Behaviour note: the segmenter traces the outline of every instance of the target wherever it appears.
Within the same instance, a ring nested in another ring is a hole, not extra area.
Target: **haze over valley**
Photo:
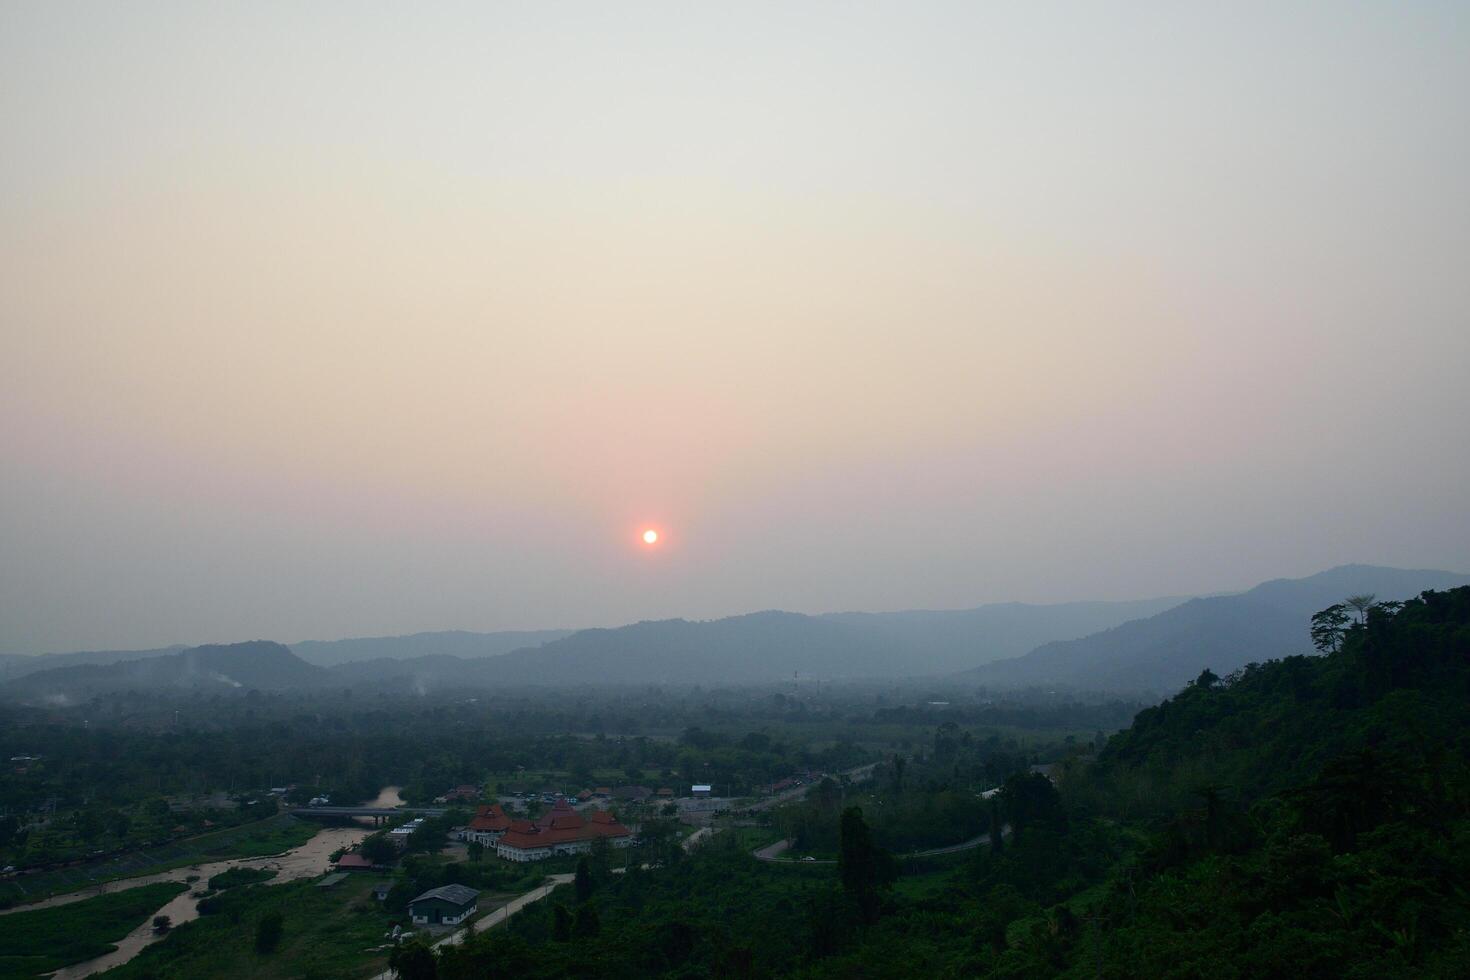
[[[412,3],[12,0],[0,4],[0,978],[143,980],[972,980],[1462,980],[1470,970],[1470,3],[993,4],[953,1]]]

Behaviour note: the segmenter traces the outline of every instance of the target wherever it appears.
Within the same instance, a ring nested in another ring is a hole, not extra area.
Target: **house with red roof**
[[[511,826],[512,822],[499,803],[479,806],[476,813],[464,831],[461,838],[468,842],[477,842],[485,846],[493,846],[498,840]]]
[[[336,871],[370,871],[377,867],[373,862],[363,855],[356,852],[348,852],[341,855],[335,863]]]
[[[435,801],[448,803],[461,802],[472,802],[480,798],[482,794],[480,787],[466,784],[452,788]]]
[[[585,853],[590,851],[595,841],[602,839],[614,847],[625,847],[632,843],[632,832],[616,820],[611,812],[604,810],[592,810],[585,815],[577,813],[566,801],[561,801],[537,821],[514,820],[496,841],[496,855],[506,860],[521,862],[535,861],[559,855]]]

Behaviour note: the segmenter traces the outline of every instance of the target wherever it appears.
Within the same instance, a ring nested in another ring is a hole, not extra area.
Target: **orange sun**
[[[642,539],[645,544],[650,545],[656,544],[659,539],[659,535],[657,531],[652,529],[647,529],[642,534]]]

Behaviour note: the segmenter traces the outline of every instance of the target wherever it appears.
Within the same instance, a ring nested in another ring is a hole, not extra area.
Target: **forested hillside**
[[[902,875],[874,848],[866,819],[854,808],[842,815],[837,869],[759,864],[728,835],[666,873],[612,875],[442,956],[439,977],[673,976],[933,977],[1459,977],[1470,975],[1470,724],[1470,587],[1372,607],[1358,617],[1334,606],[1313,623],[1325,654],[1254,665],[1224,679],[1206,671],[1180,695],[1139,714],[1132,727],[1111,739],[1095,758],[1082,748],[1057,770],[1058,786],[1035,772],[1012,775],[997,796],[991,825],[1011,828],[1003,841],[945,868],[905,861]],[[931,785],[952,765],[923,758]]]
[[[281,644],[264,640],[233,644],[202,646],[167,655],[103,664],[85,664],[45,670],[12,680],[0,693],[9,698],[41,700],[59,704],[73,704],[98,695],[133,690],[171,690],[226,691],[305,689],[325,683],[331,678],[325,669],[306,663]]]
[[[1242,593],[1194,599],[1147,618],[1139,618],[1082,638],[1045,643],[1023,656],[982,665],[965,675],[986,686],[1004,688],[1039,686],[1134,693],[1173,694],[1207,667],[1223,675],[1247,664],[1309,652],[1308,617],[1319,609],[1354,593],[1384,600],[1404,600],[1431,589],[1450,589],[1470,584],[1470,576],[1447,571],[1402,569],[1358,564],[1339,566],[1304,578],[1268,580]]]

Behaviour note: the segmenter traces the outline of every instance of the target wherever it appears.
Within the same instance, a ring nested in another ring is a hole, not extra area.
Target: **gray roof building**
[[[448,902],[454,905],[465,906],[472,904],[477,900],[479,892],[475,889],[459,884],[450,884],[426,891],[412,900],[411,904],[436,899]]]

